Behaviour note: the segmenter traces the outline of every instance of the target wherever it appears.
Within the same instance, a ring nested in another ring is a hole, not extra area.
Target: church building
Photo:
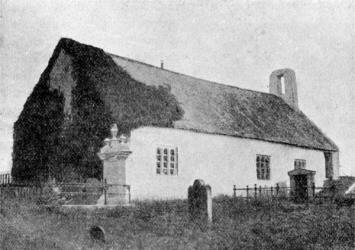
[[[339,178],[339,148],[299,109],[295,71],[287,68],[273,71],[269,79],[269,93],[259,92],[204,80],[105,52],[101,49],[63,38],[58,43],[48,65],[27,101],[21,114],[14,127],[13,178],[18,181],[29,181],[42,182],[51,177],[64,181],[72,181],[72,177],[82,180],[88,178],[103,179],[102,163],[97,154],[103,146],[104,139],[110,136],[110,126],[117,123],[118,136],[124,134],[130,151],[125,163],[124,176],[118,177],[120,184],[130,185],[131,199],[187,198],[187,187],[196,179],[202,179],[211,186],[213,195],[232,193],[233,184],[241,187],[258,185],[271,187],[281,182],[288,186],[297,184],[322,186],[325,180]]]

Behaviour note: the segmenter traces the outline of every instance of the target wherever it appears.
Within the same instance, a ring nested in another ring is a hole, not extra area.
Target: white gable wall
[[[131,185],[131,191],[132,199],[187,198],[187,187],[192,184],[195,179],[202,179],[212,187],[212,195],[225,194],[232,195],[234,183],[238,187],[252,187],[256,184],[263,186],[273,186],[278,182],[286,182],[289,187],[289,177],[287,172],[294,169],[294,159],[306,159],[306,169],[316,171],[315,178],[315,186],[322,186],[325,179],[325,159],[322,151],[300,148],[287,145],[227,136],[199,133],[185,130],[149,127],[144,127],[132,131],[130,139],[130,146],[132,153],[128,158],[126,164],[127,184]],[[178,148],[178,176],[156,175],[156,149],[165,145]],[[257,180],[256,171],[256,154],[270,155],[270,180]]]

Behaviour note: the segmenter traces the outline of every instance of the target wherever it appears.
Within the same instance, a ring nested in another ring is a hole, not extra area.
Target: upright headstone
[[[195,221],[210,222],[212,222],[212,203],[211,188],[209,185],[205,185],[204,181],[198,179],[194,181],[193,185],[188,188],[188,208],[190,216],[191,219]]]
[[[105,241],[105,232],[103,228],[99,226],[92,226],[89,231],[90,236],[93,241],[100,242],[104,243]]]
[[[126,179],[126,160],[131,153],[127,143],[127,138],[122,135],[118,138],[117,135],[118,131],[116,123],[111,129],[112,138],[108,138],[104,140],[105,145],[101,149],[98,154],[99,158],[103,161],[103,178],[108,185],[105,194],[102,195],[98,201],[98,204],[102,204],[115,205],[121,204],[128,203],[128,193]]]

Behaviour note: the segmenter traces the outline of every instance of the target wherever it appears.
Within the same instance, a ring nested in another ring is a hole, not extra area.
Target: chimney
[[[164,69],[164,62],[165,61],[161,60],[161,66],[160,64],[161,69]]]
[[[270,76],[269,88],[269,92],[280,97],[287,103],[292,107],[297,110],[298,110],[298,103],[297,86],[295,72],[291,69],[286,68],[284,69],[279,69],[272,72]]]

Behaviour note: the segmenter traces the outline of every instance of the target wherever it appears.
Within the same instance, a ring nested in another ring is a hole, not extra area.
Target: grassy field
[[[100,210],[94,211],[51,209],[39,206],[34,202],[6,199],[1,202],[0,219],[0,249],[170,249],[354,249],[355,225],[353,208],[337,208],[332,205],[296,205],[285,201],[281,202],[255,201],[247,203],[243,200],[221,197],[213,201],[213,222],[210,226],[199,223],[191,222],[188,215],[186,201],[171,201],[141,202],[130,208],[119,208],[108,211]],[[91,241],[88,232],[91,225],[98,225],[103,227],[106,233],[106,243],[96,243]]]

